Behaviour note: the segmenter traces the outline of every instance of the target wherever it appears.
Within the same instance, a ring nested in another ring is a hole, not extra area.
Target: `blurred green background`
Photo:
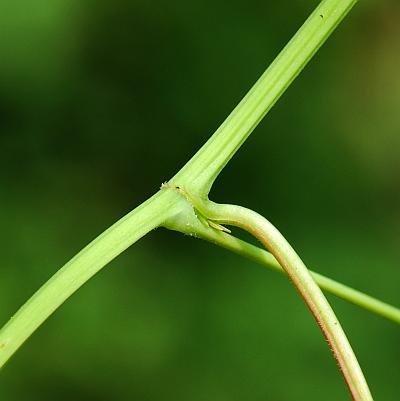
[[[209,137],[318,3],[297,0],[263,1],[178,0],[153,2],[142,0],[21,0],[0,2],[0,214],[1,218],[0,319],[2,324],[58,268],[104,229],[156,191],[161,183],[171,177]],[[0,399],[6,401],[118,400],[165,401],[349,400],[348,392],[324,339],[296,291],[284,277],[214,246],[164,230],[157,230],[120,256],[72,297],[31,337],[0,374]],[[216,201],[240,203],[261,212],[279,227],[311,268],[399,306],[400,208],[400,46],[399,1],[364,1],[360,3],[265,119],[219,178],[210,196]],[[335,298],[329,297],[349,336],[377,400],[399,400],[400,327]]]

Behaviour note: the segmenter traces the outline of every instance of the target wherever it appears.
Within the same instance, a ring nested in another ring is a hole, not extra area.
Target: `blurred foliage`
[[[159,184],[174,174],[213,132],[317,4],[300,1],[223,1],[65,0],[0,2],[0,205],[2,257],[0,268],[0,319],[4,323],[27,298],[68,259],[105,228],[157,190]],[[83,287],[40,328],[0,374],[0,399],[5,401],[96,400],[206,401],[265,400],[349,400],[345,385],[315,323],[287,279],[203,242],[199,242],[160,229],[139,242]],[[392,0],[377,2],[361,1],[227,167],[212,192],[212,199],[243,204],[263,213],[279,227],[312,268],[400,306],[398,261],[400,256],[400,151],[399,2]],[[399,327],[331,297],[377,399],[398,400]]]

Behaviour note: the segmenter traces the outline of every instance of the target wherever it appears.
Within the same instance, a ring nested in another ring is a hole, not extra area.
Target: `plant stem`
[[[184,185],[187,191],[198,196],[203,196],[208,194],[214,181],[227,163],[233,156],[261,120],[272,107],[317,51],[358,0],[324,0],[314,11],[246,95],[212,136],[179,172],[169,181],[178,185]]]
[[[225,233],[211,228],[199,220],[189,202],[175,191],[168,191],[168,195],[158,193],[142,205],[135,209],[104,232],[72,259],[35,293],[19,310],[0,331],[0,367],[2,367],[12,355],[24,342],[44,321],[57,308],[74,292],[111,260],[146,233],[154,228],[157,224],[190,235],[197,236],[246,257],[274,270],[284,272],[272,254]],[[312,273],[314,278],[321,287],[341,298],[400,324],[400,310],[394,307],[317,273]],[[103,253],[108,257],[103,259]]]
[[[351,394],[355,401],[372,401],[372,397],[361,369],[355,355],[339,322],[325,297],[301,259],[282,235],[270,222],[256,212],[240,206],[224,204],[219,204],[203,199],[195,197],[187,193],[183,188],[179,188],[180,192],[192,203],[196,210],[213,223],[232,225],[244,229],[253,235],[271,252],[288,275],[300,293],[316,320],[328,342],[338,362]]]
[[[192,193],[203,196],[207,195],[216,177],[263,117],[274,104],[355,3],[357,0],[324,0],[311,15],[297,33],[218,130],[185,166],[173,177],[174,184],[183,186]],[[172,220],[180,221],[197,219],[193,214],[192,206],[175,191],[160,191],[107,230],[80,252],[35,293],[0,332],[0,368],[38,326],[77,289],[104,266],[134,242],[154,228],[161,225],[173,226]]]
[[[181,201],[177,196],[171,192],[160,191],[156,194],[117,222],[83,249],[65,265],[49,280],[26,302],[0,331],[0,368],[24,342],[47,318],[57,308],[73,293],[102,268],[132,244],[159,225],[173,213]]]
[[[247,258],[266,267],[281,273],[286,273],[272,254],[263,249],[248,243],[225,232],[210,228],[208,224],[203,224],[199,219],[188,219],[181,221],[175,218],[174,220],[167,223],[167,228],[189,235],[193,235]],[[320,288],[344,300],[389,320],[400,325],[400,309],[341,283],[330,278],[310,270],[311,275]]]

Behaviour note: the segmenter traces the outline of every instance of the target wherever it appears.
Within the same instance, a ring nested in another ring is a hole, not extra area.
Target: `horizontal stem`
[[[211,228],[207,221],[201,220],[195,212],[191,203],[187,201],[181,204],[182,212],[173,216],[173,218],[166,220],[163,226],[169,229],[200,238],[238,254],[275,271],[286,274],[278,262],[272,254],[267,251],[233,236],[223,231]],[[342,299],[396,323],[400,325],[400,309],[364,293],[316,272],[310,271],[314,279],[322,289]],[[174,185],[171,192],[175,192]]]
[[[339,297],[385,318],[394,322],[400,325],[400,310],[397,308],[389,304],[379,300],[362,292],[352,288],[334,280],[320,274],[314,272],[310,272],[320,287]]]
[[[320,288],[344,300],[396,323],[400,325],[400,309],[364,293],[323,275],[310,270],[312,276]],[[278,262],[273,255],[265,250],[244,241],[221,231],[205,228],[197,233],[198,237],[222,247],[256,262],[257,263],[281,273],[286,274]]]

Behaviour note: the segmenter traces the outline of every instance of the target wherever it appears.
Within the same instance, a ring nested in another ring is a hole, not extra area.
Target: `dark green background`
[[[67,260],[104,229],[156,191],[161,183],[171,177],[213,132],[318,3],[297,0],[267,1],[172,0],[155,2],[147,0],[5,0],[0,3],[0,319],[2,323]],[[329,350],[312,317],[286,278],[218,248],[165,230],[155,231],[124,253],[68,300],[31,338],[0,373],[0,399],[4,401],[102,400],[174,401],[242,401],[349,400],[347,390]],[[399,282],[400,232],[400,75],[400,8],[397,0],[379,1],[361,1],[258,128],[220,176],[210,196],[216,201],[240,203],[261,212],[279,227],[311,268],[400,306]],[[377,400],[394,401],[399,399],[400,327],[335,298],[329,297],[354,347]]]

